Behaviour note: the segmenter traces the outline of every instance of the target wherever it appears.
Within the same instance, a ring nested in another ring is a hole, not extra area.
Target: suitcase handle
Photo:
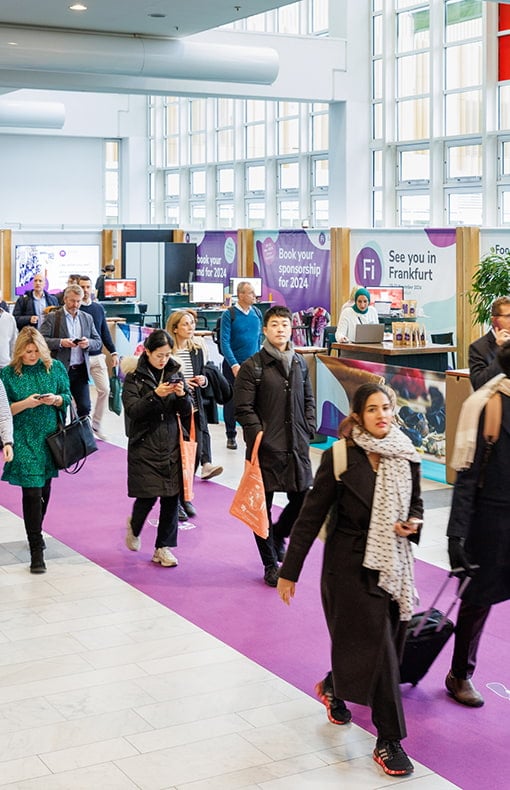
[[[412,636],[416,637],[420,634],[424,627],[428,617],[438,601],[448,584],[451,578],[458,577],[459,573],[465,572],[465,568],[450,571],[441,586],[433,601],[423,615],[416,627],[412,632]],[[446,612],[442,617],[435,629],[435,633],[441,631],[445,624],[451,611],[460,597],[461,597],[471,580],[472,576],[467,576],[462,581],[456,593],[454,598]],[[477,570],[479,566],[473,565],[469,567],[471,571]]]

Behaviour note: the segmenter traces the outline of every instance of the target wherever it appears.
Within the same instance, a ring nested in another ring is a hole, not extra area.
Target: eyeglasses
[[[510,313],[506,314],[496,314],[496,317],[510,318]]]

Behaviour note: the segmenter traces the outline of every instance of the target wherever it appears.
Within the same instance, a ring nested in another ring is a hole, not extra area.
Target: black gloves
[[[459,576],[466,575],[471,575],[476,566],[472,566],[466,553],[464,547],[464,539],[456,536],[452,536],[448,538],[448,552],[450,564],[452,571],[464,570],[465,574],[458,574]]]

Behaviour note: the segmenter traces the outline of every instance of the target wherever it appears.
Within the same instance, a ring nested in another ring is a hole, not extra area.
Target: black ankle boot
[[[44,561],[43,548],[31,550],[31,559],[30,572],[34,574],[41,574],[46,572],[46,566]]]

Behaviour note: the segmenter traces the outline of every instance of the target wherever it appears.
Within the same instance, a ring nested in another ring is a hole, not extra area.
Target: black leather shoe
[[[472,707],[480,707],[484,705],[484,699],[474,686],[470,679],[461,679],[454,677],[450,671],[445,680],[445,684],[448,692],[454,700],[464,705]]]
[[[188,516],[181,503],[179,503],[178,508],[178,521],[183,522],[188,521]]]
[[[227,444],[226,442],[227,449],[236,450],[238,446],[235,438],[227,438]]]
[[[46,566],[44,560],[43,551],[44,550],[40,549],[31,551],[31,558],[30,573],[37,574],[42,574],[46,572]]]
[[[267,585],[272,587],[276,587],[278,582],[278,568],[275,566],[266,566],[264,574],[264,581]]]
[[[196,510],[191,502],[187,501],[182,502],[182,506],[184,510],[188,517],[194,517],[196,514]]]

